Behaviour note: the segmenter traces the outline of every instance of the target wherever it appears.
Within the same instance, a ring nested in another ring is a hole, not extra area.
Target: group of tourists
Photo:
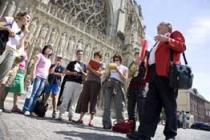
[[[32,116],[36,115],[34,112],[38,100],[43,94],[43,103],[46,104],[50,95],[52,96],[52,117],[63,121],[66,110],[68,113],[68,120],[77,124],[83,124],[84,115],[88,112],[90,115],[90,119],[88,123],[90,127],[94,127],[93,119],[96,112],[96,107],[99,96],[103,96],[103,110],[102,123],[104,129],[111,129],[113,125],[111,117],[112,103],[115,110],[115,116],[116,122],[122,122],[126,119],[124,115],[125,104],[127,106],[128,120],[133,121],[134,123],[133,133],[127,134],[128,138],[137,140],[150,140],[154,135],[159,121],[162,108],[164,108],[166,120],[164,134],[167,140],[173,140],[177,134],[177,106],[176,104],[177,90],[170,87],[168,78],[170,61],[170,50],[174,50],[174,63],[180,63],[180,54],[186,50],[184,36],[178,31],[172,31],[172,26],[170,23],[162,22],[158,25],[157,30],[158,34],[155,38],[156,43],[150,51],[144,48],[141,52],[134,52],[132,63],[128,67],[123,65],[123,57],[116,53],[110,60],[109,64],[105,65],[103,61],[103,56],[100,51],[96,51],[88,63],[83,62],[83,49],[78,49],[75,53],[75,59],[70,61],[66,67],[63,64],[63,60],[62,56],[57,56],[53,57],[53,46],[49,45],[41,46],[42,50],[37,54],[33,64],[34,66],[31,75],[31,82],[32,88],[31,95],[27,103],[24,107],[24,111],[18,107],[18,97],[24,94],[26,88],[25,83],[25,79],[28,63],[27,51],[30,46],[26,39],[28,34],[28,27],[31,20],[31,13],[21,12],[14,17],[2,17],[0,20],[0,32],[5,31],[9,33],[5,49],[0,56],[0,112],[7,112],[4,106],[5,99],[9,92],[14,93],[14,100],[12,112],[23,113],[27,116]],[[137,132],[134,131],[137,118],[141,121]],[[74,120],[74,113],[80,113],[79,120]],[[149,90],[146,95],[145,88],[148,87]],[[138,110],[138,118],[135,111]],[[128,82],[129,87],[125,88]]]

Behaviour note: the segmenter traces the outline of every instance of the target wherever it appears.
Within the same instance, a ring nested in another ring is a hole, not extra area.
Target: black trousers
[[[171,138],[176,136],[177,134],[177,116],[176,118],[177,106],[176,102],[177,94],[178,92],[169,86],[169,79],[166,77],[159,76],[156,74],[156,70],[155,65],[150,66],[152,72],[152,76],[151,80],[149,84],[149,91],[148,91],[146,100],[145,105],[142,121],[139,127],[139,133],[144,136],[150,137],[154,137],[156,129],[160,119],[160,114],[163,107],[166,115],[166,123],[164,131],[164,136],[165,134],[166,138]]]
[[[61,96],[62,98],[64,88],[66,81],[65,76],[62,82],[60,91],[58,99],[57,106],[61,105],[62,101],[61,100]]]
[[[144,103],[145,99],[143,95],[145,91],[145,89],[144,88],[140,88],[136,89],[136,88],[129,87],[128,89],[127,98],[128,99],[127,106],[129,120],[133,120],[136,121],[136,107],[138,112],[139,117],[139,121],[141,120],[143,113]]]
[[[129,120],[133,120],[134,121],[134,125],[133,130],[134,132],[136,128],[136,107],[137,109],[139,118],[139,122],[141,123],[141,119],[143,116],[143,114],[145,98],[143,95],[145,91],[145,89],[143,88],[134,88],[130,87],[128,88],[127,97],[127,104],[128,116]]]

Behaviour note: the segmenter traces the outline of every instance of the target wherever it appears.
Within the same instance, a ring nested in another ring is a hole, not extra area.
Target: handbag
[[[112,128],[112,131],[117,132],[123,133],[127,134],[133,132],[135,129],[135,122],[132,120],[123,120],[125,121],[115,122],[114,123],[114,124]]]
[[[17,65],[15,66],[9,70],[3,79],[1,83],[2,85],[3,83],[6,87],[10,87],[15,79],[16,76],[19,69],[19,66]]]
[[[177,89],[190,89],[192,87],[193,79],[193,74],[191,69],[188,65],[188,63],[185,56],[185,53],[182,53],[184,59],[185,65],[179,64],[174,64],[173,61],[173,50],[170,50],[170,60],[171,64],[170,66],[169,83],[170,87]]]

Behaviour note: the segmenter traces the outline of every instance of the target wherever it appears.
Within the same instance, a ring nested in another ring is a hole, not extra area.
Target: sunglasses
[[[119,59],[115,59],[114,62],[116,62],[121,61]]]

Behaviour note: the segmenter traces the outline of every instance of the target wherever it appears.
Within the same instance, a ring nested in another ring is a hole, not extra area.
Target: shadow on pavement
[[[57,134],[68,136],[64,139],[73,140],[73,139],[75,140],[77,138],[84,140],[125,140],[127,139],[119,136],[106,135],[104,134],[86,132],[88,133],[81,132],[71,131],[55,131],[56,135]]]
[[[73,125],[73,127],[78,128],[92,130],[106,132],[114,132],[110,129],[104,129],[101,127],[96,126],[92,127],[87,126],[89,125],[81,124],[77,124],[73,122],[71,122],[67,120],[61,120],[63,121],[56,119],[51,118],[53,117],[42,117],[44,118],[35,116],[31,116],[29,117],[37,120],[45,120],[51,123],[67,124],[69,124],[71,128]]]
[[[73,125],[74,127],[79,128],[93,130],[101,131],[108,132],[112,132],[111,129],[104,129],[101,127],[93,126],[95,127],[89,127],[88,125],[82,124],[77,124],[73,122],[71,122],[67,120],[62,120],[62,121],[58,119],[54,119],[50,117],[46,117],[42,118],[38,117],[31,117],[38,120],[46,120],[50,122],[50,123],[54,123],[67,124]]]

